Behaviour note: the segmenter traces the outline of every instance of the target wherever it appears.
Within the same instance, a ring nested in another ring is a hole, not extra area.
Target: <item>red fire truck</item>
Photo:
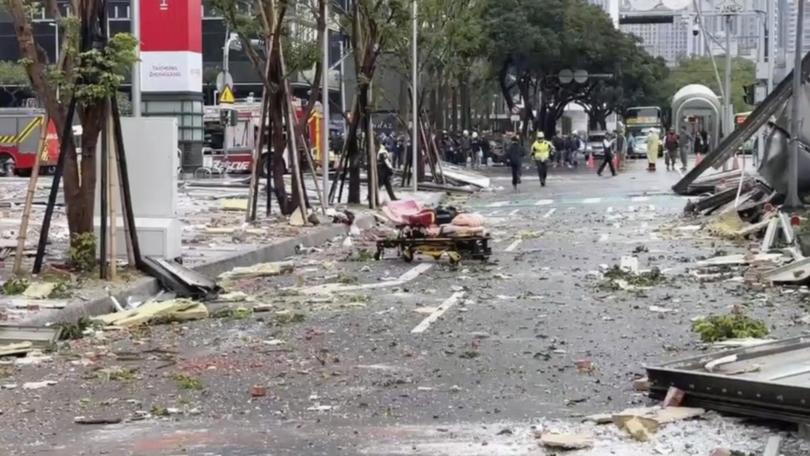
[[[46,146],[43,150],[38,151],[42,125],[44,120],[44,112],[38,109],[22,108],[1,108],[0,113],[0,176],[9,176],[16,175],[25,176],[30,175],[34,165],[36,153],[41,153],[40,162],[43,172],[51,171],[56,164],[59,152],[58,138],[53,123],[49,122],[47,134]]]
[[[206,106],[204,110],[205,145],[203,151],[203,170],[216,174],[233,174],[248,173],[252,168],[252,156],[261,120],[260,102],[248,101],[226,105]],[[312,151],[316,168],[320,165],[320,152],[318,147],[322,122],[320,114],[313,114],[308,121],[309,142],[315,145]],[[260,164],[260,175],[265,176],[267,169],[267,145],[265,145]],[[336,159],[334,152],[330,152],[330,166],[334,166]],[[285,167],[289,160],[285,151]],[[303,113],[296,112],[300,120]]]

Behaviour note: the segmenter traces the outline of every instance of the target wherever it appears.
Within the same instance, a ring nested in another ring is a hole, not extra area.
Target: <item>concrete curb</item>
[[[349,226],[334,224],[321,228],[302,236],[263,246],[251,251],[235,253],[234,255],[196,266],[192,269],[202,274],[213,278],[236,267],[248,266],[265,262],[280,261],[295,254],[295,246],[315,247],[323,244],[333,238],[348,233]],[[113,308],[112,299],[105,297],[83,303],[71,303],[63,309],[40,312],[15,324],[37,326],[58,323],[75,323],[81,318],[99,315],[111,312]],[[120,303],[125,303],[129,296],[152,296],[159,292],[161,288],[156,278],[147,277],[134,282],[130,287],[114,295]],[[374,215],[359,215],[355,220],[355,225],[361,229],[367,229],[375,225]]]

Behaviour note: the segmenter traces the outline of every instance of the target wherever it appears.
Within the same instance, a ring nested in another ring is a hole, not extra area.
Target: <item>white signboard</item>
[[[201,53],[186,51],[168,51],[156,52],[141,52],[141,77],[142,91],[147,92],[202,92],[202,57]]]

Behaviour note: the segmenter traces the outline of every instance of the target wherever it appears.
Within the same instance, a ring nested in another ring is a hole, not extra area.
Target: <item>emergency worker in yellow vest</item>
[[[531,151],[532,158],[536,165],[540,182],[543,187],[546,185],[546,181],[549,161],[553,150],[553,146],[551,142],[545,140],[544,133],[542,132],[537,132],[536,141],[532,144]]]

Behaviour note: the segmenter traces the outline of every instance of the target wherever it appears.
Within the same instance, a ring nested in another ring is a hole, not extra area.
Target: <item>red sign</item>
[[[202,11],[201,0],[147,0],[141,2],[141,50],[146,52],[163,51],[189,51],[202,53]]]

